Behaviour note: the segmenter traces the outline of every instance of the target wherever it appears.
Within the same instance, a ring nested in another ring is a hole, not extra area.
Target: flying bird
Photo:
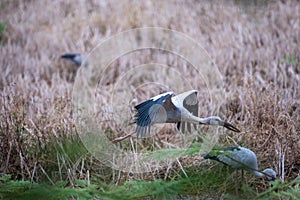
[[[265,177],[269,180],[275,180],[276,178],[276,173],[273,169],[269,168],[262,170],[264,171],[259,171],[258,168],[257,158],[255,153],[249,149],[243,147],[237,146],[232,146],[234,147],[229,147],[213,149],[212,151],[204,155],[203,156],[204,159],[209,159],[218,161],[233,168],[238,169],[249,171],[254,175],[261,178]]]
[[[67,53],[62,55],[61,54],[61,58],[65,59],[70,61],[79,67],[80,67],[82,63],[84,63],[86,61],[86,57],[85,56],[78,53]]]
[[[136,111],[135,120],[136,121],[132,122],[137,124],[136,132],[138,137],[145,134],[150,132],[151,125],[158,123],[177,123],[177,128],[182,131],[185,129],[186,123],[189,130],[192,124],[199,124],[212,125],[223,126],[226,128],[235,132],[241,132],[236,127],[224,120],[220,119],[220,117],[215,116],[211,116],[206,118],[202,118],[198,117],[198,102],[197,98],[198,90],[191,90],[175,96],[173,92],[167,92],[156,96],[151,98],[150,99],[135,106]]]

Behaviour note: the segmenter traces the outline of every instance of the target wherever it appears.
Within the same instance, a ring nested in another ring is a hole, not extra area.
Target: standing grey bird
[[[254,175],[258,177],[265,177],[269,180],[275,180],[276,178],[276,173],[273,169],[269,168],[265,169],[262,171],[258,171],[258,166],[256,154],[252,151],[246,148],[237,146],[232,146],[234,147],[229,147],[214,149],[210,152],[204,155],[203,156],[204,159],[210,159],[218,161],[224,164],[236,169],[240,169],[249,171]]]
[[[135,121],[133,122],[137,124],[136,132],[138,136],[143,135],[150,132],[150,126],[156,123],[177,123],[177,128],[183,130],[186,122],[190,128],[190,124],[199,124],[214,125],[223,126],[228,129],[237,132],[241,131],[231,124],[223,120],[216,116],[204,118],[197,117],[198,113],[198,103],[197,98],[198,90],[192,90],[175,96],[173,92],[167,92],[156,96],[146,101],[141,103],[135,107],[137,112],[135,116]]]
[[[85,56],[78,53],[68,53],[61,55],[61,58],[69,60],[79,67],[79,65],[80,67],[82,63],[86,61],[86,57]]]

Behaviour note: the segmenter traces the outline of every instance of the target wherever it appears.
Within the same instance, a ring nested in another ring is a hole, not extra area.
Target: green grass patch
[[[6,21],[4,22],[0,22],[0,44],[2,44],[2,38],[3,40],[2,35],[5,30],[7,26],[7,22]]]
[[[281,63],[284,63],[292,65],[300,65],[300,61],[295,58],[295,56],[290,55],[286,55],[281,61]]]
[[[218,198],[222,197],[226,199],[299,199],[300,195],[300,191],[299,187],[300,179],[295,179],[291,181],[282,183],[278,181],[270,182],[270,188],[265,191],[259,193],[251,185],[243,185],[237,194],[234,193],[233,180],[227,177],[232,173],[223,167],[216,166],[210,169],[204,168],[197,173],[189,173],[189,178],[180,178],[170,181],[166,181],[159,179],[152,181],[138,180],[128,181],[120,186],[110,186],[97,179],[93,179],[90,184],[85,181],[77,180],[74,186],[66,186],[66,182],[59,182],[54,185],[32,183],[28,181],[16,181],[10,180],[10,175],[5,175],[0,178],[0,198],[5,199],[66,199],[70,198],[79,199],[165,199],[201,197],[204,198]]]

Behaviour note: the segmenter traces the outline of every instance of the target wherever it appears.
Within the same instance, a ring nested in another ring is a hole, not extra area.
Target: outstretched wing
[[[182,101],[182,106],[195,116],[198,116],[198,97],[197,99],[198,91],[196,90],[192,90],[178,95],[176,97]],[[193,124],[195,130],[196,128],[196,124],[194,124],[183,122],[178,122],[177,125],[178,130],[180,130],[183,134],[187,128],[188,133],[189,132],[192,132],[192,126]]]
[[[137,124],[136,131],[138,137],[145,134],[146,132],[150,133],[150,126],[154,123],[161,123],[166,122],[167,116],[166,109],[171,106],[172,106],[171,98],[173,94],[173,92],[168,92],[161,94],[150,99],[136,106],[135,107],[135,108],[137,112],[135,116],[135,123]]]

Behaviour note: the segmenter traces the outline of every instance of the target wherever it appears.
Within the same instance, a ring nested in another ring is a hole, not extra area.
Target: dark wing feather
[[[135,107],[135,108],[137,112],[135,116],[135,122],[137,125],[136,131],[138,137],[145,134],[145,133],[150,132],[150,127],[158,118],[159,116],[161,119],[164,110],[166,109],[162,106],[170,106],[171,106],[169,102],[171,100],[172,94],[170,93],[166,93],[166,94],[162,96],[157,99],[153,100],[153,98],[146,101],[136,106]],[[167,104],[165,105],[164,104],[167,102]]]
[[[172,111],[177,110],[177,107],[173,104],[172,100],[172,96],[171,95],[167,97],[164,101],[163,106],[165,110],[169,112]]]

